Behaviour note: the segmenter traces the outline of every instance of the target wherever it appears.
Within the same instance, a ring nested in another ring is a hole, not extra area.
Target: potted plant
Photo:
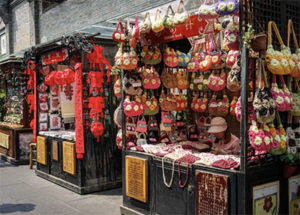
[[[289,154],[282,155],[280,158],[281,161],[285,164],[284,168],[284,172],[283,174],[284,178],[288,178],[294,174],[297,169],[300,162],[300,153],[293,154],[291,153],[287,153]]]

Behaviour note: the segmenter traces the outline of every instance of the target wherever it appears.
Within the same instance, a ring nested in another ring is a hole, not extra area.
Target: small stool
[[[33,163],[33,161],[37,161],[35,160],[37,159],[33,158],[33,154],[37,155],[36,154],[36,143],[30,143],[30,158],[29,163],[30,169],[32,169]]]

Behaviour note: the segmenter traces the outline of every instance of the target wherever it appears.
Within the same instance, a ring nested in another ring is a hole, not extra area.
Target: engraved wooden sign
[[[9,149],[9,138],[10,136],[6,134],[0,132],[0,146],[5,147],[3,148]]]
[[[75,149],[75,143],[64,141],[63,142],[63,171],[64,171],[73,175],[77,174],[76,173],[76,166]]]
[[[56,141],[52,141],[52,160],[57,161],[58,161],[58,142]]]
[[[196,170],[195,177],[195,191],[196,203],[196,215],[201,215],[203,214],[212,215],[218,214],[223,215],[228,214],[228,176],[207,172]]]
[[[37,162],[43,164],[43,165],[47,165],[47,151],[46,138],[44,137],[38,136],[37,139]]]
[[[126,170],[125,168],[126,174],[126,195],[133,198],[143,202],[147,202],[148,200],[148,163],[147,159],[140,158],[132,156],[126,156],[126,162],[125,160]]]

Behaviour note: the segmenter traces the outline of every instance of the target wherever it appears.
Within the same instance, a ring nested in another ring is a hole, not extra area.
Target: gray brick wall
[[[142,8],[144,8],[158,2],[164,2],[167,0],[66,0],[60,4],[44,13],[43,14],[41,9],[40,20],[40,37],[42,42],[49,41],[58,37],[64,34],[70,33],[76,30],[83,28],[84,26],[91,25],[97,22],[106,20],[113,17],[129,12],[133,12]]]
[[[13,51],[15,53],[19,51],[30,47],[34,45],[35,45],[33,38],[34,38],[34,29],[32,11],[31,4],[26,1],[24,1],[14,7],[11,12],[12,18],[12,34],[13,32],[12,39]]]

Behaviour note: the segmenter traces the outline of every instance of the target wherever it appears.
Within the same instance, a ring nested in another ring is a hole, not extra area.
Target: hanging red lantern
[[[103,93],[103,85],[104,81],[103,72],[98,72],[90,71],[88,74],[88,82],[90,86],[89,91],[90,94],[94,93],[92,92],[94,91],[95,93],[99,93],[99,92]]]
[[[97,142],[101,141],[100,140],[101,135],[102,136],[104,132],[104,128],[102,123],[98,121],[97,121],[93,123],[91,127],[91,131],[93,135],[97,138]]]

